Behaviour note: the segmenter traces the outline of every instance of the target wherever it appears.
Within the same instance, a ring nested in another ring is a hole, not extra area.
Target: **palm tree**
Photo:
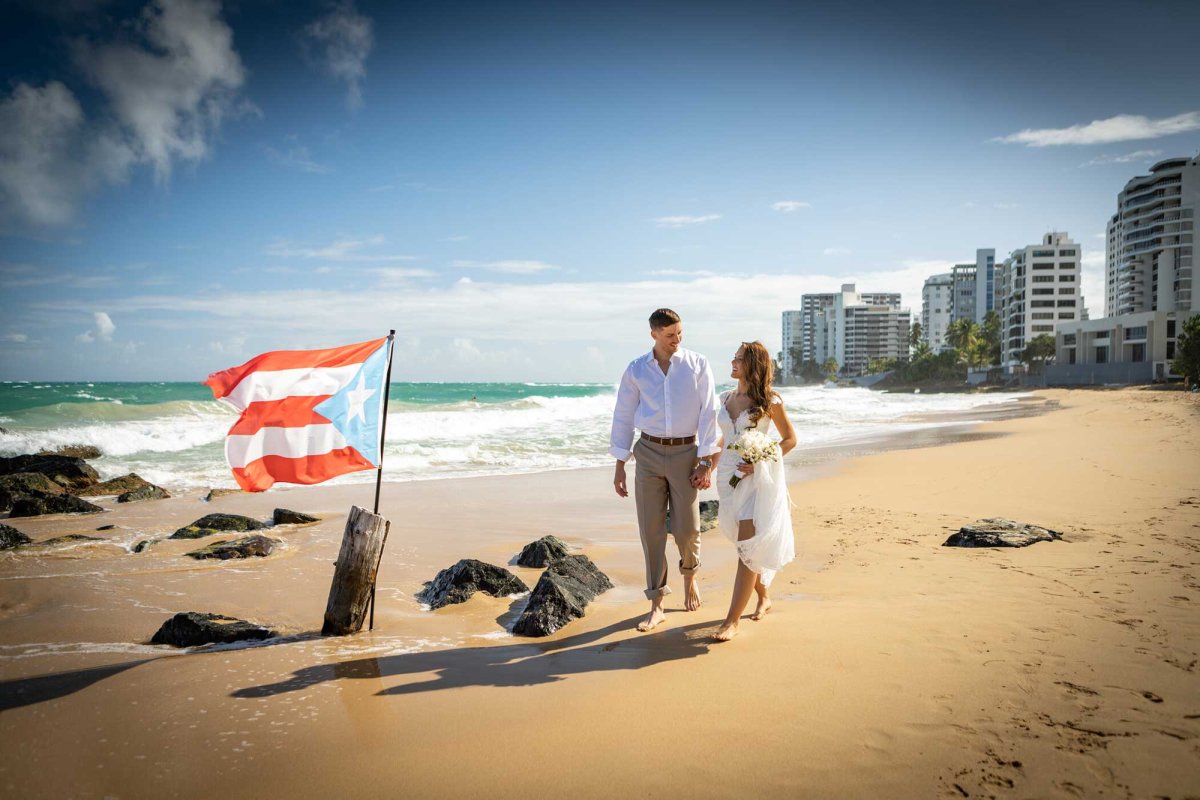
[[[947,328],[946,341],[959,352],[960,358],[969,364],[973,363],[979,340],[979,327],[972,319],[962,318],[953,321]]]

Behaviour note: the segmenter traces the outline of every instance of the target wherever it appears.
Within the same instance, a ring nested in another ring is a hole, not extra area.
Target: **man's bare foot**
[[[759,595],[757,606],[750,618],[755,621],[761,620],[765,616],[772,606],[772,602],[768,596],[764,595]]]
[[[726,622],[714,633],[712,637],[714,641],[722,642],[732,640],[738,633],[738,627],[737,623],[730,623]]]
[[[700,608],[701,604],[701,598],[698,589],[698,583],[695,574],[685,574],[684,579],[685,587],[685,607],[687,611],[694,611]]]
[[[651,630],[664,621],[665,615],[661,605],[654,605],[651,610],[649,616],[637,625],[637,630],[641,632],[646,632]]]

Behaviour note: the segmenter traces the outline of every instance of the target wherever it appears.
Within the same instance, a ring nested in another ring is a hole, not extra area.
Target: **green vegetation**
[[[1032,373],[1039,374],[1046,363],[1054,358],[1056,349],[1055,339],[1047,334],[1042,334],[1029,341],[1021,355],[1022,362],[1030,366]]]
[[[1187,377],[1193,384],[1200,380],[1200,313],[1184,321],[1181,330],[1177,335],[1175,353],[1171,366],[1172,372]]]
[[[821,367],[822,371],[827,378],[835,376],[839,370],[839,366],[837,362],[834,358],[830,357],[825,360]]]

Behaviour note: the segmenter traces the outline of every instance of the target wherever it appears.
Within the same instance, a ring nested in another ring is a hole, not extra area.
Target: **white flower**
[[[754,464],[766,461],[778,461],[781,455],[778,443],[761,431],[751,428],[741,433],[738,437],[728,448],[738,453],[743,463]],[[736,487],[742,477],[736,474],[730,478],[729,484]]]

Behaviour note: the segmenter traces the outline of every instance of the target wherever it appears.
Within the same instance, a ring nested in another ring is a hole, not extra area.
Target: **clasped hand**
[[[711,485],[711,469],[698,464],[694,469],[690,477],[690,482],[693,487],[697,489],[708,489]]]

